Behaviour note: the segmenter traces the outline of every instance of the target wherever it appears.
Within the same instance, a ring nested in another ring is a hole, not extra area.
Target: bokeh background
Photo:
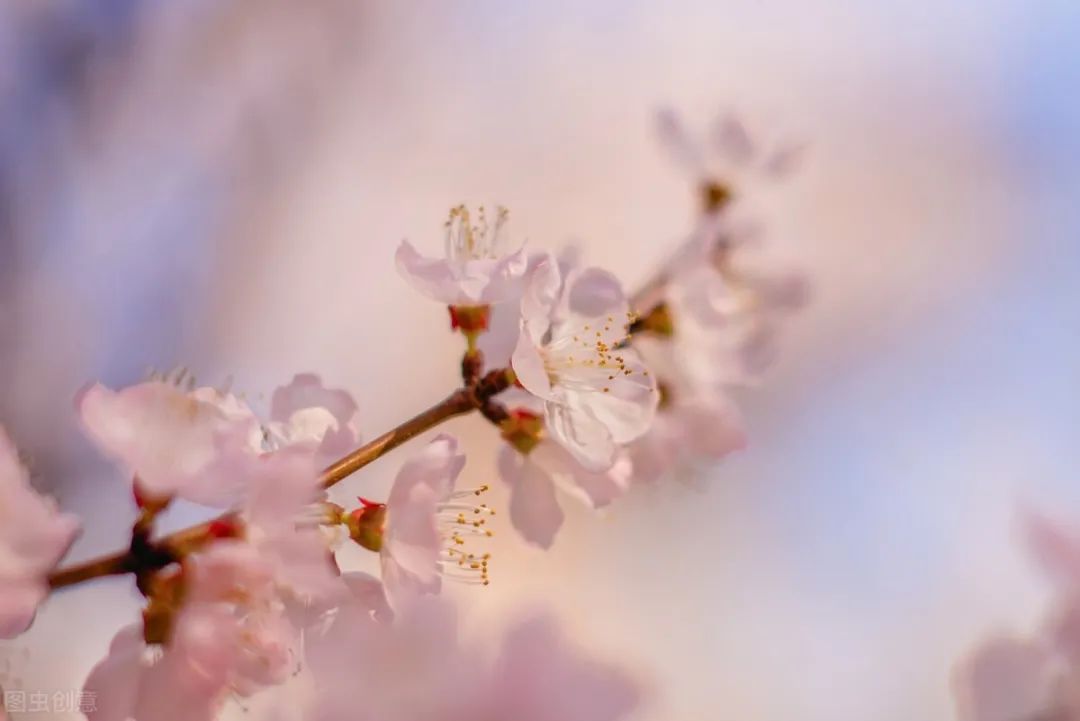
[[[413,293],[392,269],[392,252],[403,236],[435,249],[446,209],[459,202],[499,202],[511,208],[512,232],[539,248],[573,243],[633,286],[691,225],[692,189],[652,140],[650,120],[658,103],[670,103],[700,127],[719,109],[736,108],[765,136],[805,140],[809,148],[798,175],[768,194],[766,219],[775,248],[814,280],[814,303],[792,323],[780,363],[760,388],[744,395],[752,446],[694,482],[636,492],[598,520],[574,511],[552,553],[534,552],[500,527],[492,587],[465,593],[474,625],[488,629],[526,605],[555,607],[579,641],[641,673],[651,690],[640,720],[901,721],[953,718],[948,686],[951,664],[990,629],[1031,624],[1045,596],[1015,540],[1015,511],[1025,503],[1080,520],[1077,441],[1080,402],[1080,5],[1070,0],[953,2],[642,2],[407,2],[248,0],[3,1],[0,20],[0,418],[31,458],[38,483],[88,519],[73,559],[121,547],[130,515],[124,479],[93,453],[74,427],[70,397],[88,379],[132,383],[150,367],[188,366],[205,383],[231,382],[255,400],[299,371],[314,370],[359,398],[364,431],[372,436],[439,398],[454,383],[459,340],[447,332],[445,311]],[[31,633],[1,649],[7,674],[29,689],[75,689],[137,602],[129,582],[114,579],[52,600]],[[493,434],[476,418],[453,423],[471,451],[466,475],[479,483],[493,478]],[[408,453],[397,450],[348,486],[377,498]]]

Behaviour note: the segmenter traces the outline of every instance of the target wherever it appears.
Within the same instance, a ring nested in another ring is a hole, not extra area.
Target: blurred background
[[[610,1],[365,3],[355,0],[2,1],[0,14],[0,419],[30,458],[37,482],[88,520],[72,559],[120,548],[131,516],[124,478],[94,453],[75,427],[70,398],[86,380],[133,383],[150,367],[188,366],[206,384],[231,383],[256,400],[303,370],[355,394],[369,438],[432,403],[455,383],[460,340],[449,333],[444,310],[412,292],[393,270],[392,253],[402,236],[431,251],[441,247],[441,223],[453,203],[499,202],[511,208],[511,232],[537,249],[577,242],[588,261],[610,268],[633,286],[691,226],[693,188],[653,142],[651,113],[664,102],[701,127],[719,110],[735,108],[763,135],[808,143],[800,173],[769,195],[766,218],[771,242],[814,281],[814,303],[791,323],[782,358],[763,386],[744,395],[751,447],[694,482],[635,492],[598,520],[568,506],[569,522],[551,553],[534,552],[501,525],[491,588],[465,593],[473,621],[486,627],[536,604],[555,608],[582,643],[640,673],[651,689],[640,720],[899,721],[953,718],[948,678],[954,661],[992,628],[1029,625],[1045,596],[1015,539],[1015,509],[1026,503],[1080,521],[1077,437],[1080,411],[1080,6],[1072,0],[985,0],[979,3]],[[52,600],[30,634],[3,648],[9,674],[28,689],[75,689],[138,604],[130,582],[114,579]],[[467,481],[494,477],[494,435],[479,419],[454,421],[470,452]],[[402,449],[365,471],[346,488],[377,498],[408,454]]]

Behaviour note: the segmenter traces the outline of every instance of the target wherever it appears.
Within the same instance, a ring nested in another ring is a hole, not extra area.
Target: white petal
[[[407,240],[403,240],[395,255],[396,264],[400,274],[420,292],[435,300],[449,305],[468,304],[469,300],[460,290],[451,262],[444,259],[434,259],[421,256],[418,252]]]
[[[545,549],[550,547],[564,520],[564,515],[556,499],[554,484],[543,468],[530,457],[522,455],[507,444],[500,449],[498,461],[500,476],[511,487],[510,508],[510,517],[514,526],[527,541]]]
[[[551,398],[552,392],[550,381],[543,358],[538,348],[527,331],[523,328],[519,334],[516,346],[511,358],[511,365],[521,385],[528,391],[538,397],[545,399]]]
[[[565,393],[559,400],[549,401],[545,404],[545,423],[553,438],[571,453],[587,470],[600,472],[610,468],[615,459],[616,445],[609,430],[591,411],[587,396],[600,395],[593,393]]]

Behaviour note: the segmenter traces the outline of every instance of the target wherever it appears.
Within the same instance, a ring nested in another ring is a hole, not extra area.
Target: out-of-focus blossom
[[[222,541],[185,563],[183,605],[173,621],[166,643],[155,652],[146,645],[140,625],[123,628],[113,640],[108,656],[92,669],[83,689],[101,701],[89,716],[93,721],[178,719],[212,720],[230,695],[248,696],[264,687],[283,683],[298,662],[299,637],[277,595],[273,565],[252,546],[236,541]]]
[[[753,136],[742,121],[735,114],[728,112],[721,113],[714,119],[708,131],[699,138],[689,131],[679,116],[669,107],[657,112],[655,124],[659,140],[672,159],[694,178],[702,195],[702,208],[709,213],[726,209],[729,203],[758,179],[774,180],[786,176],[797,163],[801,150],[799,146],[790,144],[768,146]]]
[[[1046,715],[1054,706],[1055,678],[1054,658],[1048,649],[1038,643],[1015,638],[1002,637],[989,640],[976,649],[957,669],[953,681],[960,721],[1067,721],[1072,717]]]
[[[510,488],[509,512],[512,524],[527,541],[545,549],[550,547],[564,520],[564,514],[557,499],[556,489],[568,494],[592,508],[604,507],[623,494],[629,486],[631,467],[628,457],[620,456],[610,468],[598,472],[586,470],[563,446],[545,439],[540,441],[526,453],[508,443],[500,449],[498,460],[499,475]]]
[[[358,407],[351,395],[346,390],[325,388],[319,376],[311,373],[296,374],[290,384],[275,389],[271,401],[269,431],[279,445],[309,444],[317,450],[317,457],[320,463],[327,463],[349,451],[359,441],[359,433],[356,427]]]
[[[76,402],[83,426],[102,451],[123,464],[137,477],[138,490],[156,498],[180,497],[204,505],[223,507],[233,504],[242,492],[241,481],[249,475],[243,466],[253,458],[252,437],[258,433],[258,424],[253,415],[227,413],[217,404],[199,398],[165,382],[149,381],[115,391],[95,383],[80,394]]]
[[[489,537],[493,534],[486,528],[487,516],[495,513],[485,504],[474,504],[471,500],[487,491],[487,486],[455,491],[455,482],[466,461],[454,437],[442,434],[404,464],[393,483],[386,505],[363,500],[363,507],[354,511],[347,520],[351,537],[363,546],[380,554],[381,572],[388,596],[393,603],[400,604],[417,595],[438,593],[444,577],[465,582],[487,585],[490,554],[470,551],[468,540],[473,537]]]
[[[1035,561],[1056,584],[1058,592],[1047,618],[1030,637],[999,636],[984,642],[957,666],[953,682],[960,721],[1080,721],[1080,535],[1039,514],[1027,513],[1023,520],[1024,532]]]
[[[318,481],[310,454],[294,449],[264,456],[257,461],[260,477],[245,484],[249,491],[239,515],[243,521],[243,539],[217,540],[206,550],[186,558],[175,581],[179,589],[163,602],[152,591],[150,604],[163,603],[167,619],[161,645],[155,652],[148,648],[143,636],[124,628],[115,639],[108,657],[95,667],[86,683],[86,690],[107,698],[92,719],[210,719],[230,695],[248,696],[265,687],[282,683],[298,665],[301,633],[314,616],[310,609],[325,610],[350,599],[350,586],[340,577],[320,530],[305,519],[308,506],[320,496]],[[147,615],[147,632],[154,628]]]
[[[582,656],[546,617],[534,617],[509,630],[495,659],[490,660],[479,646],[459,639],[454,609],[444,600],[430,599],[405,607],[392,623],[358,622],[332,634],[309,640],[308,662],[316,682],[312,718],[322,721],[472,721],[479,719],[513,719],[517,721],[614,721],[625,717],[638,703],[639,691],[632,679],[620,670]]]
[[[262,472],[254,465],[265,452],[287,449],[306,452],[317,463],[325,463],[355,444],[357,437],[355,426],[356,404],[346,391],[325,389],[317,375],[300,374],[288,385],[274,391],[270,421],[265,424],[239,396],[207,386],[185,391],[170,382],[154,380],[113,391],[97,383],[81,392],[76,403],[85,430],[104,452],[130,469],[137,479],[137,491],[156,498],[178,497],[212,507],[228,507],[239,501],[246,491],[244,483]]]
[[[74,515],[59,513],[51,500],[36,493],[30,484],[28,474],[18,459],[17,450],[4,431],[0,427],[0,638],[11,638],[25,631],[33,620],[38,606],[48,593],[47,576],[67,551],[79,532],[79,523]]]
[[[328,539],[319,526],[318,512],[313,519],[312,511],[324,496],[312,457],[302,449],[290,448],[258,458],[253,475],[245,484],[246,496],[239,510],[247,541],[273,569],[277,587],[286,599],[307,605],[330,601],[345,592],[328,545]]]
[[[670,314],[670,330],[676,362],[691,383],[704,387],[724,387],[755,382],[775,359],[779,331],[787,317],[804,307],[809,295],[807,280],[800,274],[768,265],[753,267],[741,262],[744,254],[735,248],[722,247],[723,235],[716,235],[719,223],[710,223],[687,243],[678,262],[673,264],[662,297],[664,312]]]
[[[594,268],[571,271],[565,279],[553,257],[539,263],[529,277],[521,305],[521,329],[511,362],[521,386],[544,402],[545,423],[553,438],[565,447],[587,470],[602,471],[613,466],[619,447],[646,433],[656,411],[657,395],[654,380],[636,352],[626,345],[630,315],[627,301],[617,280],[607,272]]]
[[[508,216],[505,209],[499,208],[493,221],[489,222],[483,207],[479,210],[477,223],[473,225],[468,209],[462,205],[452,209],[445,225],[445,258],[432,258],[423,256],[405,239],[396,252],[396,262],[400,273],[418,290],[433,299],[450,306],[467,307],[483,306],[501,302],[515,295],[528,263],[523,247],[512,251],[506,249],[503,229]]]

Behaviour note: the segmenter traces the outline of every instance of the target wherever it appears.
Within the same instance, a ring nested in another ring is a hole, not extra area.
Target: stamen
[[[447,501],[439,504],[436,510],[436,519],[443,545],[439,563],[440,573],[448,579],[468,584],[489,585],[488,566],[491,553],[475,553],[469,549],[469,539],[478,537],[485,538],[493,536],[493,532],[485,527],[487,517],[496,513],[485,504],[475,504],[464,502],[465,498],[480,496],[491,488],[486,484],[479,487],[455,491],[449,495]]]

